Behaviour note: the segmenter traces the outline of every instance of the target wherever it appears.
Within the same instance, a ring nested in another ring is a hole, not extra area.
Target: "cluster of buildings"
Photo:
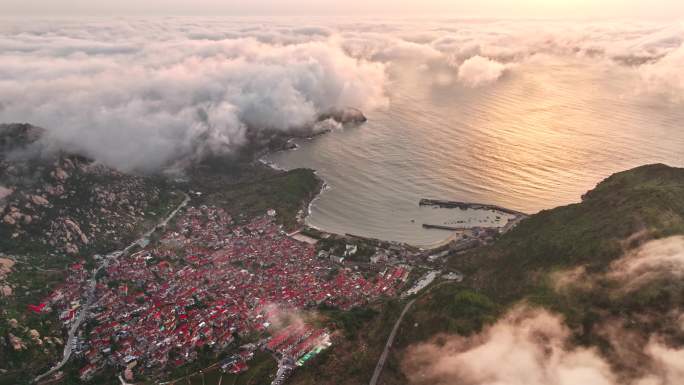
[[[399,266],[390,267],[367,278],[357,271],[341,266],[319,256],[314,245],[296,240],[285,234],[271,215],[255,218],[246,225],[236,225],[229,214],[219,208],[202,206],[187,208],[157,242],[130,255],[120,257],[107,265],[97,282],[95,300],[87,316],[86,343],[82,353],[88,364],[83,369],[85,379],[107,365],[123,369],[129,376],[136,372],[152,374],[193,361],[202,350],[221,351],[243,338],[270,330],[273,314],[278,308],[305,309],[324,304],[342,309],[350,309],[384,295],[395,295],[408,277],[408,268]],[[329,335],[325,330],[300,325],[287,328],[273,337],[265,348],[282,357],[298,362],[318,349]],[[81,263],[72,267],[70,278],[46,300],[49,307],[59,309],[61,318],[67,325],[77,310],[89,278]],[[226,363],[226,370],[237,372],[243,370],[244,357]]]
[[[249,368],[247,363],[253,358],[256,350],[257,350],[257,346],[253,344],[246,344],[248,345],[241,346],[238,352],[221,361],[220,364],[220,368],[224,373],[237,374],[241,373],[245,371]]]
[[[310,359],[331,345],[330,336],[326,329],[317,329],[306,325],[300,322],[296,322],[281,330],[270,339],[264,346],[264,350],[273,353],[278,360],[278,368],[275,378],[270,385],[282,385],[292,373],[297,366],[302,366]]]
[[[28,305],[28,310],[36,313],[49,312],[55,308],[61,322],[68,326],[73,322],[85,298],[81,297],[87,292],[84,288],[91,274],[85,267],[85,261],[80,261],[69,266],[69,273],[63,283],[55,290],[50,295],[46,300],[36,305]]]
[[[312,352],[317,346],[325,346],[329,341],[330,337],[326,329],[316,329],[301,323],[295,323],[285,328],[275,335],[265,345],[266,350],[275,354],[281,360],[288,359],[295,363],[302,358],[308,353]],[[299,366],[303,365],[302,361]]]

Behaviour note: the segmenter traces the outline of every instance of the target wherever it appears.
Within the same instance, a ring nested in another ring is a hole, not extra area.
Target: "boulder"
[[[36,195],[32,195],[31,197],[31,201],[35,204],[41,206],[46,206],[50,203],[49,202],[44,196]]]
[[[12,226],[16,224],[16,220],[14,219],[12,215],[8,214],[3,217],[3,222],[8,225]]]
[[[13,349],[13,350],[18,351],[22,351],[22,350],[26,349],[26,347],[22,339],[18,337],[11,333],[9,333],[9,342]]]

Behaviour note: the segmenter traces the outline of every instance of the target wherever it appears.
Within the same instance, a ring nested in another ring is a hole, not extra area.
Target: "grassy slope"
[[[299,209],[306,209],[306,205],[319,191],[322,183],[312,170],[306,169],[297,169],[285,172],[276,170],[260,165],[234,165],[232,169],[227,172],[223,169],[202,168],[201,172],[194,174],[190,182],[190,188],[196,187],[205,194],[199,201],[221,207],[236,215],[247,218],[265,214],[267,210],[273,208],[278,212],[278,219],[288,230],[297,227],[296,217]]]
[[[601,270],[622,253],[625,247],[624,240],[636,234],[640,234],[636,241],[684,233],[684,169],[672,168],[662,165],[649,165],[613,175],[584,196],[583,202],[540,212],[526,220],[491,246],[450,260],[451,266],[465,272],[470,284],[500,302],[515,300],[526,294],[531,294],[538,287],[546,272],[556,269],[584,265],[591,271]]]

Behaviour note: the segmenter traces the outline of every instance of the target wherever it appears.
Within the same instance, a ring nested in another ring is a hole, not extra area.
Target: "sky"
[[[484,17],[549,18],[624,18],[679,19],[684,18],[684,1],[679,0],[476,0],[300,0],[143,0],[94,1],[90,0],[1,0],[0,5],[0,15],[207,15],[383,15],[402,15],[433,14]]]

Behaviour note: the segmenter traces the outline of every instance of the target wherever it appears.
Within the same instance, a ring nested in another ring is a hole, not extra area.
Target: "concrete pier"
[[[423,198],[419,202],[419,206],[435,206],[443,208],[457,208],[464,209],[487,210],[493,210],[517,216],[522,216],[527,217],[527,214],[518,211],[495,205],[489,204],[476,203],[453,201],[430,199]]]
[[[468,228],[462,227],[455,227],[443,225],[427,224],[422,224],[422,227],[426,229],[435,229],[451,231],[461,231],[468,230]]]

